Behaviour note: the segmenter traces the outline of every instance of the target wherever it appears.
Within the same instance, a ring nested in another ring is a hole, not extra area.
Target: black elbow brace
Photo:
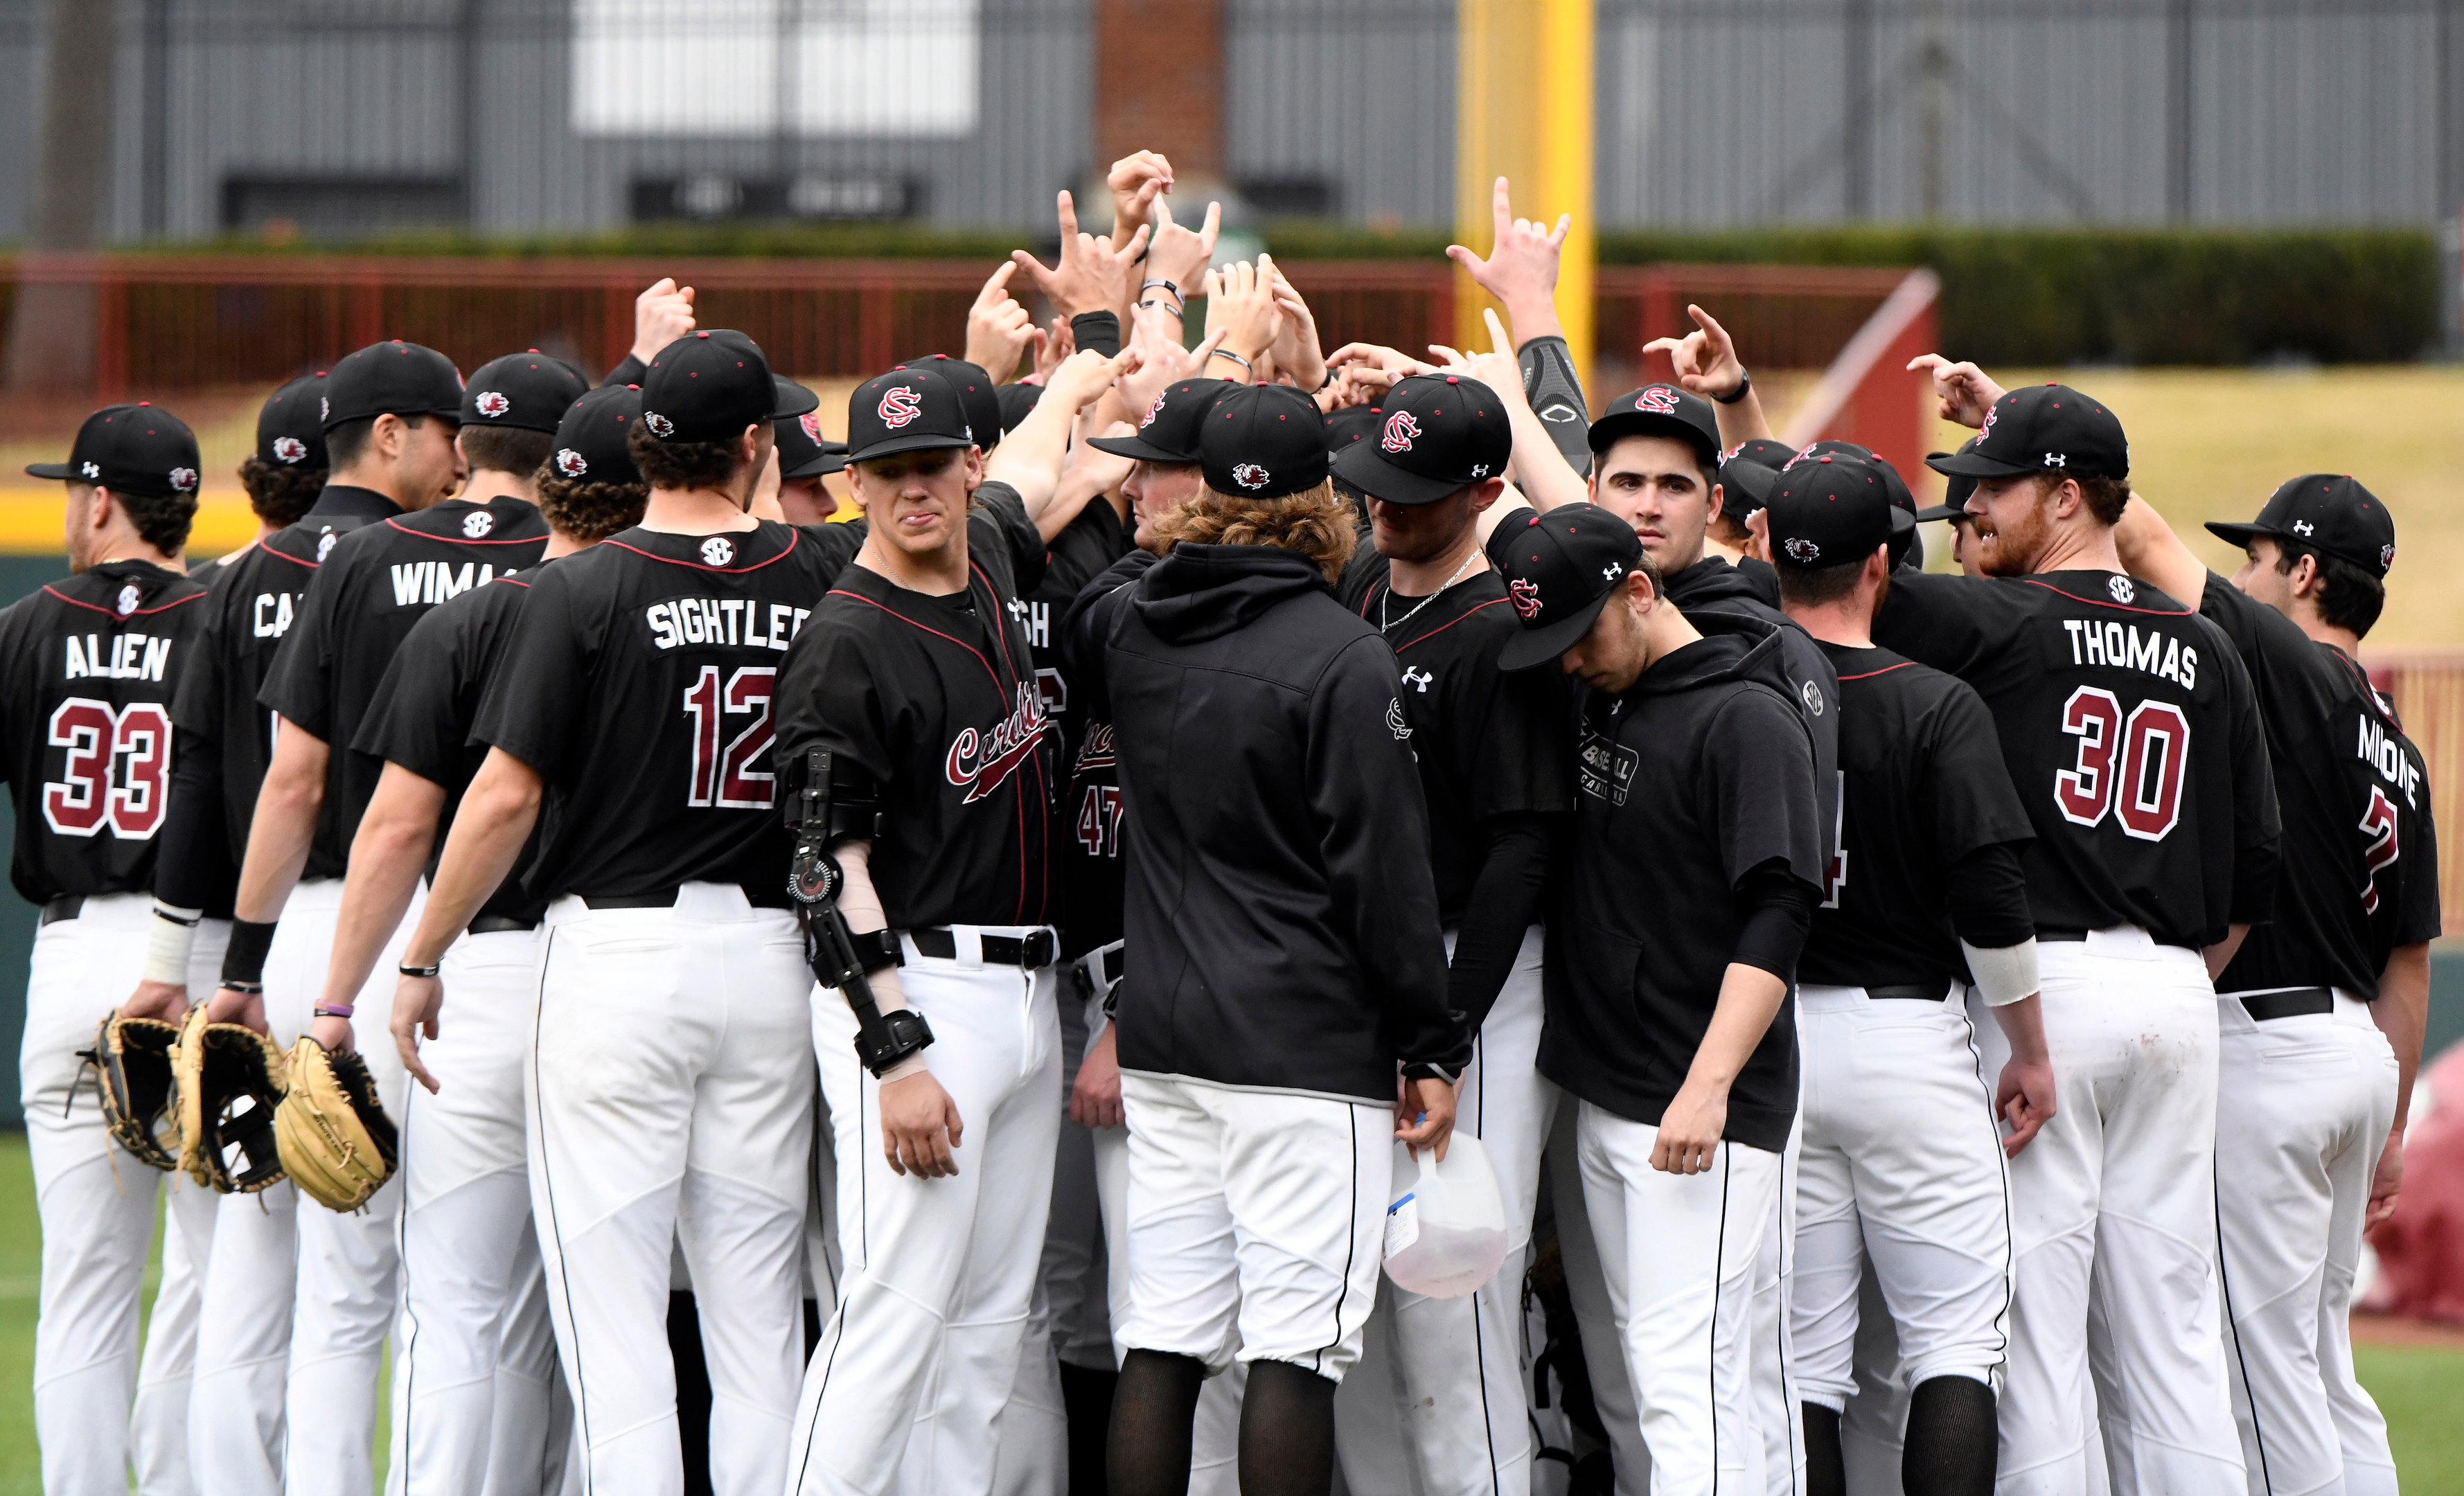
[[[876,1077],[935,1042],[924,1015],[910,1008],[882,1015],[869,988],[869,974],[900,962],[896,935],[887,929],[859,937],[850,931],[838,905],[845,874],[830,850],[843,841],[871,838],[878,827],[880,805],[870,777],[856,764],[836,762],[827,751],[815,748],[790,765],[789,823],[798,831],[788,891],[798,912],[807,963],[819,983],[840,989],[860,1023],[854,1046],[860,1061]]]

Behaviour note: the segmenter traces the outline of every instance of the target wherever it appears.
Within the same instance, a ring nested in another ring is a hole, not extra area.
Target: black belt
[[[81,913],[84,896],[77,894],[60,894],[47,901],[42,907],[39,917],[39,927],[47,927],[58,921],[77,919]]]
[[[671,888],[651,892],[628,895],[582,895],[583,904],[593,911],[607,910],[660,909],[674,908],[678,897],[678,889]],[[742,889],[749,904],[756,908],[786,909],[790,906],[783,889],[758,890],[749,887]]]
[[[1051,930],[1039,930],[1024,938],[986,935],[979,938],[981,963],[1032,969],[1053,963],[1057,956],[1057,939]],[[928,927],[904,932],[921,957],[954,960],[957,957],[957,941],[953,930]]]
[[[1909,1001],[1944,1002],[1950,989],[1947,981],[1940,983],[1900,984],[1869,986],[1864,989],[1869,999],[1886,1001]]]
[[[2083,942],[2087,936],[2087,932],[2083,930],[2059,930],[2039,928],[2036,932],[2036,937],[2039,942]]]
[[[536,930],[539,921],[536,919],[518,919],[502,915],[481,915],[472,920],[467,929],[470,935],[475,935],[498,933],[528,932]]]
[[[2334,1012],[2335,1001],[2333,990],[2325,987],[2309,987],[2239,996],[2237,1000],[2255,1022],[2266,1022],[2289,1017],[2323,1015]]]

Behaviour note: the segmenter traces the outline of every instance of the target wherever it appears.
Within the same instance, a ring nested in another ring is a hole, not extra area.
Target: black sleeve
[[[1007,544],[1014,595],[1022,597],[1034,591],[1043,582],[1047,557],[1046,546],[1033,520],[1025,514],[1023,499],[1016,490],[1006,483],[993,479],[980,485],[973,497],[991,516]]]
[[[1538,814],[1525,813],[1496,816],[1481,825],[1487,844],[1456,940],[1448,969],[1448,1006],[1463,1014],[1475,1031],[1485,1021],[1511,969],[1529,927],[1537,918],[1548,873],[1552,818]]]
[[[522,623],[484,695],[473,730],[472,740],[501,749],[532,769],[547,783],[561,783],[570,765],[581,758],[581,739],[588,729],[583,718],[592,664],[580,633],[570,562],[540,572],[525,603]]]
[[[1109,640],[1134,585],[1154,558],[1142,551],[1132,551],[1088,583],[1064,615],[1061,635],[1063,668],[1074,693],[1085,693],[1083,709],[1089,721],[1109,721],[1111,714],[1105,670]]]
[[[2269,753],[2250,677],[2237,653],[2227,650],[2221,664],[2232,725],[2231,751],[2233,804],[2232,890],[2228,915],[2229,923],[2255,925],[2271,921],[2280,859],[2281,827]]]
[[[638,357],[628,351],[625,360],[618,364],[602,383],[602,386],[639,385],[647,372],[647,367]]]
[[[2425,791],[2411,847],[2402,853],[2412,865],[2405,879],[2404,892],[2393,943],[2398,946],[2419,944],[2441,937],[2443,921],[2438,858],[2432,809]]]
[[[1913,799],[1936,861],[1947,867],[1979,848],[2007,844],[2014,854],[2035,839],[2034,827],[2013,783],[1991,713],[1973,688],[1954,678],[1947,682],[1942,695],[1927,715],[1919,746],[1922,757],[1914,766],[1914,781],[1925,789]],[[2023,896],[2017,907],[2024,917],[2027,907]]]
[[[1081,313],[1072,318],[1070,323],[1073,341],[1078,349],[1094,351],[1106,359],[1116,356],[1121,350],[1122,331],[1119,316],[1114,311],[1103,310]]]
[[[1592,464],[1588,443],[1589,418],[1584,397],[1566,339],[1551,335],[1530,339],[1517,352],[1528,402],[1549,430],[1560,452],[1578,474],[1588,474]]]
[[[313,577],[299,605],[297,615],[276,648],[257,697],[260,704],[282,716],[285,721],[331,743],[334,726],[336,602],[348,579],[348,553],[339,546]]]
[[[1749,870],[1735,885],[1733,894],[1740,929],[1730,963],[1756,966],[1793,984],[1797,961],[1811,924],[1816,891],[1790,871],[1786,863],[1776,858]]]
[[[416,624],[389,663],[349,748],[368,758],[397,763],[422,778],[452,789],[460,787],[468,753],[468,718],[455,703],[462,685],[460,665],[451,646],[447,609],[437,607]]]
[[[1923,573],[1895,575],[1871,628],[1874,644],[1950,673],[1965,675],[1988,649],[1991,640],[1984,614],[1999,600],[1995,588],[2012,584],[1985,579]]]
[[[1946,863],[1944,897],[1955,934],[1968,944],[1982,949],[1999,949],[2020,944],[2035,934],[2017,844],[2002,843],[1975,847]]]
[[[158,898],[177,908],[204,910],[211,917],[229,917],[235,893],[237,869],[231,866],[221,786],[222,763],[218,738],[175,726],[173,737],[173,766],[164,823],[159,832],[153,891]]]
[[[873,681],[870,652],[859,632],[840,619],[817,612],[791,643],[772,697],[778,715],[775,741],[775,760],[783,776],[810,748],[821,748],[860,764],[884,788],[894,781],[899,764],[880,690]]]

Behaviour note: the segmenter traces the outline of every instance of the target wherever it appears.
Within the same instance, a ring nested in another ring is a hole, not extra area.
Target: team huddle
[[[977,298],[960,356],[919,357],[855,387],[842,444],[744,334],[698,326],[689,287],[643,293],[631,355],[600,384],[533,349],[471,372],[417,343],[380,341],[272,394],[242,473],[261,533],[220,562],[185,564],[201,463],[188,428],[149,404],[97,411],[62,463],[72,576],[0,612],[15,889],[41,909],[21,1070],[44,1237],[33,1404],[47,1492],[365,1493],[389,1356],[387,1490],[414,1493],[2394,1493],[2394,1463],[2343,1336],[2365,1227],[2394,1210],[2440,902],[2423,760],[2355,659],[2394,558],[2392,518],[2352,477],[2298,475],[2223,537],[2248,553],[2233,580],[2210,573],[2130,480],[2122,424],[2091,396],[1927,357],[1944,416],[1972,428],[1934,511],[1861,446],[1779,444],[1720,324],[1662,342],[1677,378],[1592,405],[1553,310],[1558,228],[1513,219],[1500,180],[1492,253],[1451,252],[1499,302],[1483,353],[1323,345],[1308,304],[1268,257],[1212,269],[1216,222],[1177,224],[1158,155],[1116,165],[1111,233],[1081,233],[1065,193],[1058,267],[1021,253]],[[1494,1192],[1504,1258],[1451,1297],[1390,1277],[1462,1188]],[[138,1354],[157,1178],[168,1199],[160,1289]],[[1964,574],[1923,571],[1917,522],[1943,517]],[[1569,1304],[1571,1355],[1542,1355],[1541,1286]],[[678,1371],[707,1376],[707,1439],[685,1436]],[[1041,328],[1007,287],[1022,275],[1059,314]]]

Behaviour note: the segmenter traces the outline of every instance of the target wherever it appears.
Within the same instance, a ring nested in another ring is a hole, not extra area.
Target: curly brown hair
[[[743,464],[735,442],[671,442],[659,440],[642,422],[633,422],[627,430],[627,448],[637,468],[652,485],[676,490],[721,488],[736,478]]]
[[[542,463],[536,476],[539,508],[551,528],[584,543],[595,543],[637,524],[643,515],[649,492],[648,484],[569,480],[555,472],[552,463]]]
[[[1209,488],[1155,519],[1154,533],[1166,549],[1180,543],[1270,545],[1300,553],[1316,563],[1330,584],[1337,578],[1358,544],[1355,513],[1326,481],[1311,489],[1265,499],[1226,495]]]
[[[271,463],[253,452],[241,464],[237,473],[253,512],[262,521],[279,529],[296,522],[308,513],[327,481],[330,470],[322,467],[311,468],[283,466]]]

